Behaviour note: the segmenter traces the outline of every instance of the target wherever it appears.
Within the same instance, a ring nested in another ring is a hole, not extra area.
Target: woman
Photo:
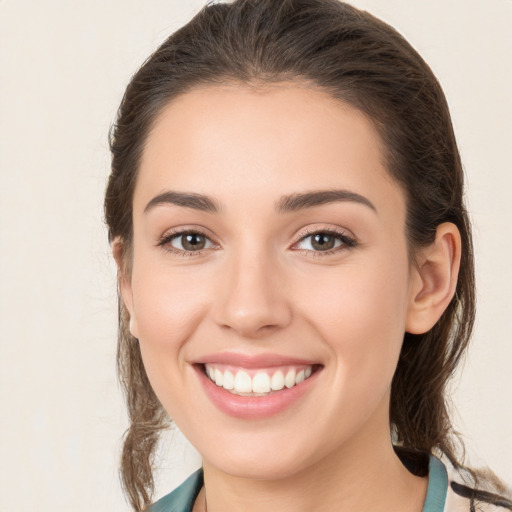
[[[119,273],[120,302],[119,371],[127,395],[131,424],[124,444],[122,470],[125,488],[135,510],[149,506],[152,489],[151,459],[160,433],[171,417],[201,454],[204,466],[180,488],[151,507],[150,511],[309,510],[439,511],[512,509],[511,502],[494,492],[482,491],[476,476],[460,466],[445,398],[445,386],[466,348],[474,320],[474,285],[471,231],[463,201],[463,172],[443,92],[428,66],[399,34],[377,19],[337,0],[238,0],[233,3],[210,5],[168,39],[147,61],[128,85],[112,135],[112,169],[105,200],[106,219]]]

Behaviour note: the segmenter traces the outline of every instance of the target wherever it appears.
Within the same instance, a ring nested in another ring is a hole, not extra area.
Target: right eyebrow
[[[146,213],[158,205],[167,204],[175,205],[213,213],[219,213],[221,208],[214,200],[207,196],[201,194],[184,192],[166,191],[156,196],[148,202],[143,212]]]

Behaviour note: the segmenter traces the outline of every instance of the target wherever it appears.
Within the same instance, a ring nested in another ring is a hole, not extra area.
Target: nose
[[[220,277],[221,284],[213,310],[214,320],[219,326],[233,330],[241,337],[258,339],[268,333],[284,328],[290,323],[292,316],[291,304],[287,295],[282,271],[271,257],[260,253],[253,253],[244,257],[239,255],[231,261],[226,261],[226,269]]]

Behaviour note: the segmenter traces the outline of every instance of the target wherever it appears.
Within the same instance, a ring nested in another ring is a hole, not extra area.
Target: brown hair
[[[433,242],[437,226],[444,222],[452,222],[458,227],[462,240],[462,258],[455,296],[435,327],[423,335],[405,334],[403,346],[392,385],[390,417],[395,444],[415,455],[441,451],[457,466],[453,431],[447,407],[446,386],[468,344],[475,315],[474,270],[470,224],[463,202],[463,172],[446,100],[439,84],[429,67],[404,38],[392,28],[369,14],[337,0],[237,0],[230,4],[218,3],[205,6],[191,21],[168,38],[143,65],[128,85],[111,133],[112,168],[105,199],[105,210],[110,240],[122,241],[128,273],[132,232],[132,201],[138,166],[147,135],[156,117],[170,100],[198,85],[231,82],[253,84],[292,80],[305,81],[366,113],[375,124],[384,143],[387,170],[404,188],[407,204],[407,231],[411,256],[415,249]],[[137,341],[128,333],[126,308],[119,302],[118,370],[127,399],[130,423],[124,443],[121,471],[124,487],[134,508],[139,511],[150,502],[153,489],[151,462],[160,432],[169,422],[147,379]]]

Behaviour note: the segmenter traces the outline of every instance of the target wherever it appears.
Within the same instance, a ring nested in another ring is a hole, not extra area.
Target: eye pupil
[[[335,244],[335,238],[329,234],[321,233],[316,233],[312,238],[312,246],[316,249],[321,251],[324,250],[329,250],[333,248]]]
[[[196,250],[200,250],[204,248],[206,243],[206,239],[203,235],[196,233],[190,233],[182,236],[182,244],[185,250],[189,250],[193,251]]]

